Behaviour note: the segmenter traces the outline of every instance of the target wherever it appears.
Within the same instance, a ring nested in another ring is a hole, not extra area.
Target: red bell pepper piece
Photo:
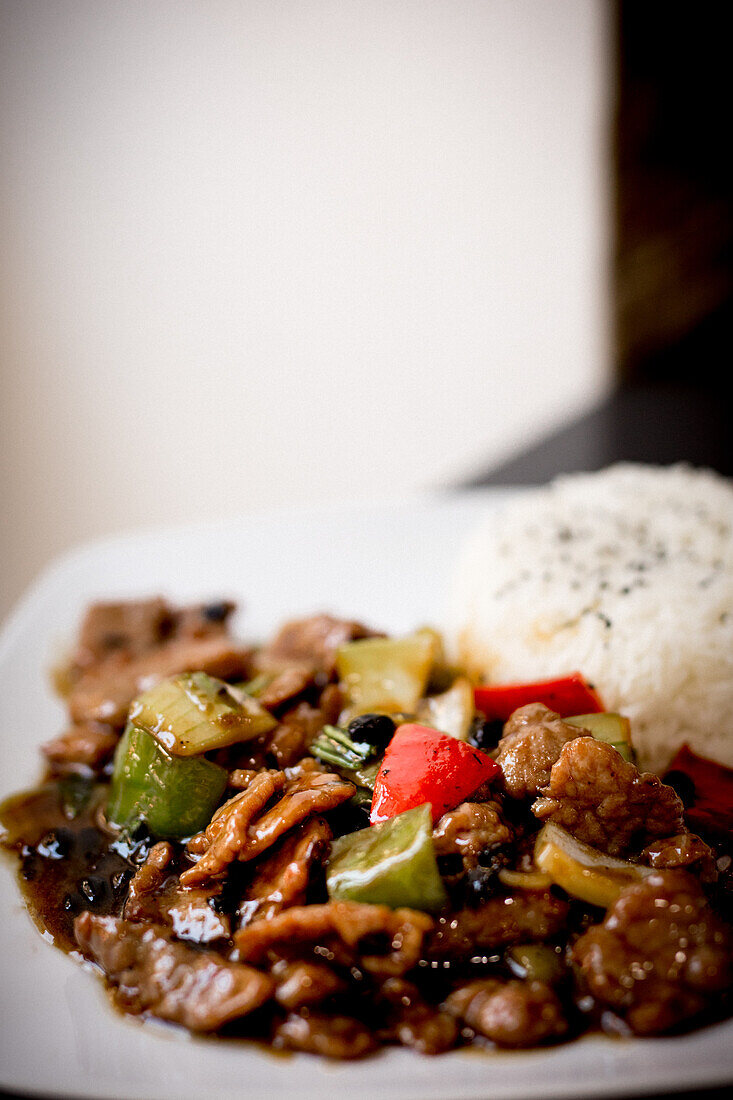
[[[604,712],[605,708],[599,696],[581,674],[576,672],[562,678],[526,684],[496,685],[479,686],[474,689],[475,707],[491,720],[506,720],[516,709],[530,703],[538,702],[565,717],[583,714]]]
[[[685,743],[672,760],[664,777],[664,782],[669,782],[678,789],[685,803],[685,814],[687,822],[699,830],[725,834],[733,829],[733,769],[693,753]],[[689,783],[679,784],[680,773]]]
[[[500,768],[488,755],[465,743],[426,726],[408,723],[399,726],[388,745],[375,782],[370,821],[372,825],[386,820],[416,806],[431,803],[433,821],[463,801],[487,780],[499,772]]]

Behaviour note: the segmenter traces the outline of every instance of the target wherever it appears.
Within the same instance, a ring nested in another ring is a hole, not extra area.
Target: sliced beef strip
[[[175,937],[185,941],[200,944],[212,943],[229,939],[231,932],[231,919],[227,913],[219,911],[216,904],[221,895],[222,889],[220,884],[211,884],[207,886],[187,889],[177,887],[165,893],[161,900],[161,911],[166,923],[169,924]]]
[[[464,958],[480,953],[496,950],[513,943],[528,942],[541,942],[552,938],[563,930],[569,910],[568,903],[549,891],[532,891],[527,890],[504,896],[495,896],[474,909],[467,908],[439,916],[427,943],[427,955],[431,958],[455,957]]]
[[[74,929],[77,942],[84,953],[99,965],[115,988],[115,999],[124,1010],[136,1014],[146,1012],[198,1032],[216,1031],[228,1022],[245,1016],[265,1003],[274,993],[274,982],[269,976],[249,966],[228,962],[216,953],[199,950],[171,940],[165,930],[150,924],[134,924],[118,918],[97,916],[85,911],[75,919]]]
[[[289,906],[303,904],[306,899],[306,893],[314,867],[319,865],[325,859],[332,834],[331,829],[323,818],[310,818],[295,828],[257,864],[253,877],[246,890],[246,899],[241,903],[239,911],[244,925],[254,919],[265,919],[273,916]]]
[[[282,836],[307,818],[332,810],[354,794],[354,785],[331,772],[307,772],[286,782],[280,798],[249,826],[245,844],[238,854],[238,859],[247,861],[256,857],[268,849]]]
[[[119,739],[118,731],[108,724],[92,721],[75,724],[67,731],[43,745],[42,751],[55,772],[88,769],[98,772],[111,760]]]
[[[509,843],[513,840],[513,831],[504,819],[500,805],[495,800],[481,803],[465,802],[444,814],[436,823],[433,832],[434,848],[437,856],[460,855],[466,867],[476,866],[482,853]]]
[[[303,960],[279,960],[272,968],[271,973],[277,984],[275,998],[282,1006],[292,1011],[312,1005],[319,1004],[338,993],[343,992],[347,987],[346,981],[333,971],[326,963]]]
[[[228,783],[229,788],[241,791],[246,790],[251,784],[253,780],[259,772],[259,769],[238,767],[230,771]]]
[[[211,943],[228,939],[231,933],[231,921],[228,915],[219,911],[215,905],[222,892],[221,884],[215,883],[208,886],[185,889],[180,887],[176,876],[168,879],[158,892],[127,901],[124,910],[125,919],[135,922],[163,925],[176,939],[198,944]]]
[[[279,767],[286,768],[294,765],[307,753],[312,743],[325,724],[332,724],[336,722],[342,706],[342,696],[337,684],[328,684],[321,694],[317,706],[313,706],[302,700],[284,714],[279,724],[272,733],[268,748],[268,752],[275,760]]]
[[[267,921],[256,921],[234,934],[234,941],[241,959],[255,962],[263,960],[270,952],[309,944],[326,947],[333,941],[340,943],[358,958],[360,966],[371,973],[384,976],[399,976],[413,967],[421,956],[424,937],[433,926],[433,920],[424,913],[409,909],[390,909],[384,906],[341,901],[331,901],[325,904],[290,907]]]
[[[337,652],[340,647],[350,641],[365,637],[373,636],[373,632],[358,622],[339,619],[327,614],[319,614],[308,618],[294,620],[283,625],[273,640],[257,653],[257,666],[264,671],[277,671],[286,665],[301,665],[315,672],[332,673]]]
[[[246,862],[262,854],[286,833],[308,818],[331,810],[353,795],[354,788],[352,784],[329,772],[306,771],[289,779],[281,772],[264,772],[255,778],[246,790],[237,795],[222,807],[205,831],[193,838],[188,847],[192,854],[203,853],[197,863],[182,873],[181,881],[184,886],[202,885],[211,878],[222,874],[235,859]],[[264,808],[278,789],[282,791],[281,797],[269,808]]]
[[[551,770],[566,742],[574,740],[581,733],[578,729],[563,722],[559,715],[540,703],[532,703],[520,708],[513,713],[505,725],[495,758],[502,769],[507,793],[514,798],[535,797],[549,781]]]
[[[634,765],[625,761],[613,747],[588,736],[582,736],[563,745],[559,758],[552,768],[549,783],[532,807],[533,812],[539,819],[557,823],[579,839],[614,856],[637,851],[656,838],[667,837],[685,830],[683,805],[675,791],[650,773],[640,773]]]
[[[315,667],[300,663],[286,666],[281,670],[274,674],[273,678],[258,695],[258,701],[267,709],[276,710],[285,703],[302,694],[308,687],[314,683]]]
[[[225,601],[176,609],[158,596],[152,599],[96,603],[89,608],[82,622],[77,645],[71,661],[72,677],[103,661],[112,653],[123,653],[132,658],[146,654],[168,640],[221,635],[227,633],[229,617],[236,607],[232,602]]]
[[[174,611],[161,597],[144,600],[96,603],[89,608],[82,622],[77,646],[72,658],[72,670],[80,672],[103,661],[112,653],[124,652],[130,656],[138,656],[156,647],[172,632]]]
[[[202,671],[223,679],[246,678],[250,669],[251,650],[237,645],[224,634],[214,636],[170,638],[157,647],[138,656],[131,656],[127,653],[113,653],[87,670],[72,687],[67,700],[72,719],[78,723],[97,721],[120,727],[124,724],[130,704],[138,694],[166,677],[185,672]]]
[[[307,1010],[307,1014],[292,1013],[274,1030],[273,1043],[275,1047],[316,1054],[326,1057],[341,1060],[351,1060],[365,1056],[376,1049],[377,1043],[370,1030],[361,1022],[353,1018],[338,1015],[322,1014]]]
[[[714,914],[697,880],[684,871],[667,871],[651,874],[640,883],[627,887],[608,911],[602,923],[589,928],[574,944],[573,958],[590,993],[601,1003],[624,1017],[631,1030],[640,1035],[660,1034],[706,1010],[733,983],[732,940],[731,929]]]
[[[160,841],[151,848],[145,860],[138,868],[130,881],[124,911],[126,919],[133,920],[150,919],[150,913],[158,914],[157,904],[150,905],[151,900],[155,898],[166,880],[171,875],[174,850],[173,845],[167,841]]]
[[[515,1048],[536,1046],[548,1040],[562,1036],[568,1029],[560,1002],[552,988],[540,981],[523,982],[516,980],[502,981],[495,979],[481,979],[460,987],[450,994],[445,1003],[445,1008],[467,1024],[470,1028],[501,1046]]]
[[[450,1049],[455,1045],[458,1035],[458,1026],[453,1016],[427,1003],[416,986],[403,978],[393,977],[384,982],[379,992],[379,1002],[385,1005],[386,1024],[379,1029],[380,1038],[385,1041],[395,1041],[425,1054],[438,1054]]]
[[[209,879],[221,875],[238,856],[247,843],[249,826],[257,813],[261,812],[276,792],[282,789],[286,778],[283,772],[263,771],[255,776],[246,788],[229,800],[218,810],[205,830],[191,839],[187,846],[189,853],[201,857],[196,864],[183,872],[181,878],[182,885],[200,885]]]
[[[231,922],[227,914],[218,911],[215,904],[221,893],[222,884],[214,882],[205,887],[186,888],[181,886],[178,876],[173,872],[174,848],[169,842],[161,841],[151,849],[145,862],[140,866],[131,880],[124,908],[124,919],[135,922],[150,922],[167,926],[176,938],[200,944],[228,938],[231,931]]]

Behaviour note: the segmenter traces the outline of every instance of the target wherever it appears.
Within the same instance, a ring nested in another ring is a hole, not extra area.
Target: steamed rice
[[[680,465],[664,469],[623,463],[596,474],[568,475],[547,486],[518,495],[471,537],[462,556],[449,605],[447,635],[455,657],[488,682],[523,682],[580,671],[595,685],[608,709],[625,713],[632,721],[632,737],[642,766],[661,772],[684,741],[696,752],[733,766],[733,486],[716,474]]]

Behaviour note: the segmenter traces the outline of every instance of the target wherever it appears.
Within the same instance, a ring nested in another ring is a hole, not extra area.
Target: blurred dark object
[[[471,479],[466,486],[539,484],[563,472],[596,470],[617,461],[631,461],[666,464],[682,461],[711,468],[727,476],[733,476],[733,431],[730,412],[730,399],[725,380],[705,387],[679,382],[621,383],[615,393],[597,408],[503,464]],[[713,361],[720,371],[722,365],[719,353]]]
[[[616,240],[614,282],[615,360],[620,378],[627,380],[683,380],[703,384],[724,369],[730,354],[733,287],[733,159],[729,156],[732,71],[726,5],[708,0],[692,4],[671,0],[616,0],[617,93],[614,129]]]

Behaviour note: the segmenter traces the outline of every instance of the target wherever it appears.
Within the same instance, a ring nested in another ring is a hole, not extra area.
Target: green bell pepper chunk
[[[122,829],[143,818],[153,836],[180,839],[193,835],[207,827],[228,783],[228,771],[203,758],[170,756],[151,734],[129,724],[116,751],[107,809],[108,820]]]
[[[446,904],[447,896],[437,866],[432,839],[432,818],[430,804],[425,804],[406,811],[384,822],[337,839],[332,844],[326,879],[329,898],[336,900],[348,900],[388,906],[392,908],[406,907],[435,912]]]

